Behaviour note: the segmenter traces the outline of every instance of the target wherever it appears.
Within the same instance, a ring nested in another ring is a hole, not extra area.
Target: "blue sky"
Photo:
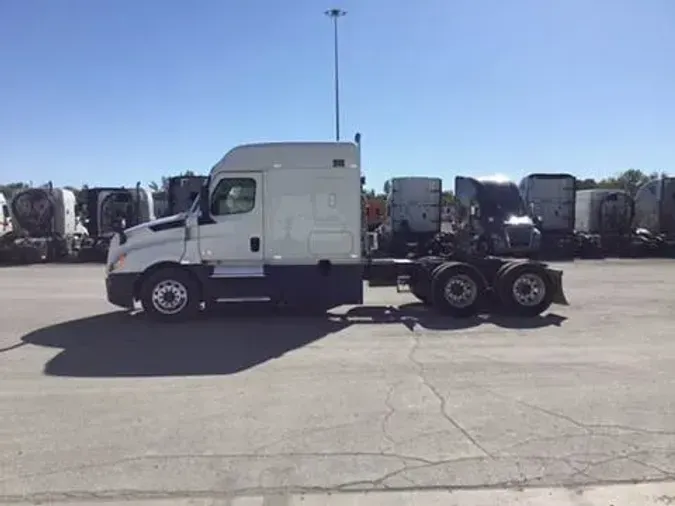
[[[379,189],[386,178],[404,175],[438,175],[449,180],[457,174],[480,175],[499,173],[517,179],[529,172],[571,172],[579,176],[605,176],[630,167],[671,171],[675,163],[675,2],[669,0],[424,0],[417,2],[286,0],[0,0],[0,181],[31,180],[35,183],[110,185],[144,183],[187,169],[205,173],[232,145],[256,140],[328,140],[333,139],[332,30],[323,10],[337,5],[349,12],[340,22],[342,137],[362,131],[364,169],[369,185]]]

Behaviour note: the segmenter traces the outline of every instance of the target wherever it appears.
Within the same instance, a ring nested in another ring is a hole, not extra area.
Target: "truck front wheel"
[[[180,268],[163,268],[153,273],[143,282],[140,292],[140,300],[145,313],[152,319],[164,321],[178,321],[185,320],[195,317],[198,313],[201,305],[199,284],[189,272]]]

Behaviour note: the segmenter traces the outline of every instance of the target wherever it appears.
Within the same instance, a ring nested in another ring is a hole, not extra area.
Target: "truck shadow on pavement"
[[[463,330],[480,325],[492,324],[505,328],[538,328],[561,325],[565,318],[554,314],[529,319],[501,318],[495,316],[456,320],[436,315],[420,304],[410,304],[398,307],[384,306],[358,307],[342,313],[331,312],[321,315],[305,315],[294,312],[273,313],[260,308],[235,309],[206,315],[202,318],[188,323],[166,324],[148,321],[143,314],[132,314],[120,311],[64,322],[33,331],[22,338],[22,343],[63,349],[60,353],[47,362],[43,370],[46,375],[77,377],[130,377],[163,376],[224,375],[245,371],[354,325],[385,324],[400,325],[412,332],[417,328],[436,330]]]

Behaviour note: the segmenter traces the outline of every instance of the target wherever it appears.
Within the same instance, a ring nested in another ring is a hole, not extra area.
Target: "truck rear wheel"
[[[438,267],[434,271],[431,287],[431,294],[433,305],[439,312],[458,318],[464,318],[472,316],[478,313],[485,293],[485,286],[483,278],[479,272],[471,265],[462,263],[449,262]]]
[[[140,297],[142,306],[146,314],[153,319],[163,321],[181,321],[195,317],[198,313],[201,305],[199,284],[190,273],[183,269],[168,267],[159,270],[148,277],[141,286]]]
[[[500,301],[507,312],[517,316],[532,317],[539,315],[550,307],[553,297],[553,285],[544,267],[533,263],[515,263],[500,273],[496,281],[496,290]]]

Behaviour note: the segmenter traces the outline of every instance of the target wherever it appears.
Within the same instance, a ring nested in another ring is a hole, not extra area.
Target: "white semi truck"
[[[360,135],[352,142],[289,142],[250,144],[234,147],[214,167],[190,211],[118,231],[110,244],[106,272],[107,299],[114,305],[132,309],[137,300],[151,317],[163,320],[181,320],[196,316],[203,306],[221,302],[265,301],[274,304],[328,309],[340,305],[362,305],[365,279],[377,278],[382,285],[383,273],[389,273],[389,286],[408,285],[415,296],[441,313],[457,317],[471,316],[482,310],[490,300],[512,313],[530,316],[542,313],[553,303],[567,304],[562,288],[562,272],[534,262],[470,256],[457,251],[451,258],[431,257],[416,259],[371,258],[362,252],[363,232],[361,206],[362,185]]]

